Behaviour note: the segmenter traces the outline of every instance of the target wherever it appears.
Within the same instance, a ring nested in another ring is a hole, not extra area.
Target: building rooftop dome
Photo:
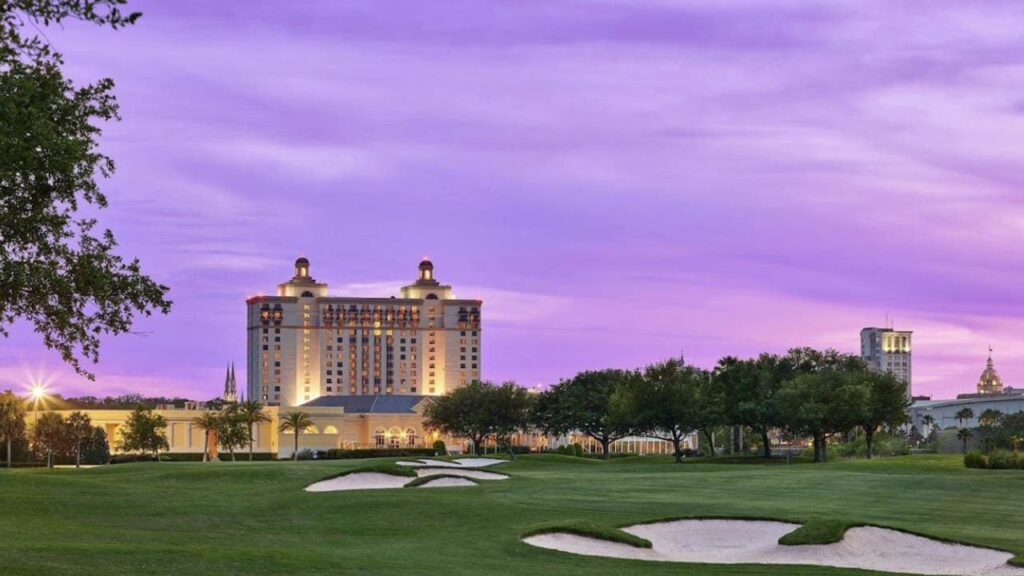
[[[429,259],[425,258],[420,262],[419,267],[420,270],[431,269],[434,267],[432,263]]]
[[[1002,393],[1003,389],[1003,384],[1000,377],[995,369],[990,348],[990,352],[985,368],[980,376],[977,388],[979,394],[995,394]]]

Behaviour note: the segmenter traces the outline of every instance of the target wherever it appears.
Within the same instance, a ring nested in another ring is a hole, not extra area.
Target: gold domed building
[[[1000,377],[994,368],[994,365],[991,353],[992,349],[990,347],[986,366],[979,379],[977,386],[977,390],[978,394],[1003,394],[1003,384]]]

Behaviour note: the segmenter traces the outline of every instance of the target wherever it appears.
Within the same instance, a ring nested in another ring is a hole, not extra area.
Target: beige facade
[[[309,261],[302,257],[295,262],[295,276],[277,287],[277,296],[256,296],[247,300],[247,397],[270,405],[299,406],[323,396],[394,395],[440,395],[481,377],[481,301],[456,299],[450,286],[440,284],[433,276],[433,264],[425,259],[419,264],[417,281],[401,289],[401,297],[363,298],[329,297],[327,284],[316,282],[310,275]]]
[[[300,409],[311,416],[315,424],[299,434],[299,448],[321,450],[340,448],[397,448],[430,446],[439,438],[451,444],[454,440],[425,431],[422,414],[425,405],[421,399],[411,399],[410,408],[406,412],[383,413],[365,412],[349,413],[341,406],[308,406]],[[167,423],[164,433],[169,445],[167,453],[203,453],[205,431],[194,424],[192,420],[206,412],[199,403],[182,408],[160,407],[153,412],[164,417]],[[254,452],[276,454],[280,457],[290,457],[294,450],[294,433],[279,431],[280,418],[285,412],[272,405],[264,409],[272,421],[259,424],[254,428]],[[116,453],[124,425],[132,410],[83,409],[56,411],[66,417],[76,410],[89,414],[94,426],[102,427],[106,432],[112,453]],[[214,455],[225,449],[218,447],[214,436],[209,450]]]

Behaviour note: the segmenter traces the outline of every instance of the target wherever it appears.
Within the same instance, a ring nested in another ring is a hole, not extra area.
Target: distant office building
[[[450,286],[440,284],[433,276],[433,265],[428,259],[419,263],[417,280],[401,289],[401,297],[358,298],[328,296],[328,286],[311,278],[309,260],[298,258],[293,278],[277,287],[277,296],[259,296],[247,299],[247,396],[271,405],[297,406],[324,396],[399,395],[440,395],[480,378],[481,358],[481,301],[456,299]]]
[[[907,388],[907,398],[911,397],[912,381],[912,364],[911,331],[900,331],[889,328],[870,327],[861,330],[861,357],[871,369],[880,372],[886,372],[895,376],[905,383]]]

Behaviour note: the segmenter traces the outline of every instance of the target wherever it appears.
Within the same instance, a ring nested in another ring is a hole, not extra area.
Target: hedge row
[[[437,451],[433,448],[407,448],[391,449],[385,448],[381,449],[374,448],[370,449],[332,449],[325,451],[317,451],[316,454],[317,459],[352,459],[367,458],[390,457],[414,457],[433,456],[437,455]]]
[[[998,449],[986,454],[976,451],[967,452],[964,457],[964,465],[969,468],[990,469],[1024,469],[1024,455],[1004,449]]]

